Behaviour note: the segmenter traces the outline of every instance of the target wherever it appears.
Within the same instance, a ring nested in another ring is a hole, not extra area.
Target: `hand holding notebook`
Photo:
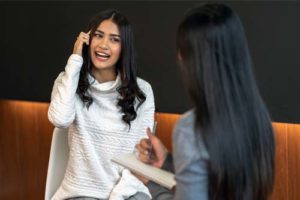
[[[132,153],[128,154],[123,154],[112,158],[112,161],[121,165],[133,172],[161,185],[169,189],[171,189],[176,185],[175,176],[173,173],[169,172],[153,166],[144,163],[137,159],[135,155]]]
[[[169,189],[171,189],[176,185],[175,176],[173,173],[166,171],[154,166],[145,163],[141,161],[137,158],[134,153],[130,154],[127,154],[119,155],[113,158],[112,157],[112,161],[121,165],[127,168],[131,171],[146,178],[163,186]],[[147,149],[149,149],[145,155],[147,155],[147,162],[156,164],[160,167],[161,165],[162,164],[158,164],[152,159],[157,159],[155,152],[151,152],[153,151],[152,146],[154,144],[150,143],[152,144],[148,144]],[[154,134],[156,129],[156,124],[158,123],[154,123],[154,126],[152,130],[152,134]],[[151,132],[148,129],[147,133],[150,139],[151,135],[150,136]],[[161,150],[166,152],[166,150],[164,149],[159,149]],[[146,162],[145,158],[144,161]]]

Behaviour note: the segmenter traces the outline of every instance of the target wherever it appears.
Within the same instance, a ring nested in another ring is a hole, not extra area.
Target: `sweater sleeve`
[[[207,175],[206,162],[209,158],[209,156],[202,139],[199,134],[195,134],[194,129],[194,118],[190,111],[189,114],[184,115],[176,124],[173,134],[172,143],[173,141],[173,158],[175,170],[176,187],[175,194],[173,191],[163,187],[155,183],[151,182],[147,185],[149,189],[153,199],[160,200],[183,200],[181,199],[190,200],[199,199],[204,200],[208,199],[208,189],[207,182],[208,184]],[[164,167],[167,163],[167,159],[164,165]]]
[[[72,54],[69,58],[64,72],[61,72],[55,81],[52,92],[50,105],[48,111],[48,117],[50,121],[53,125],[57,127],[66,128],[72,123],[75,118],[75,97],[79,79],[79,75],[81,67],[83,63],[82,57],[76,54]]]
[[[143,81],[143,85],[141,88],[145,95],[146,95],[146,99],[144,103],[141,105],[139,114],[141,115],[141,125],[143,130],[138,141],[138,143],[140,139],[147,137],[146,130],[148,127],[153,131],[152,129],[154,124],[154,119],[155,105],[153,91],[151,85],[145,81]]]
[[[208,181],[206,163],[207,163],[208,155],[200,134],[194,132],[194,116],[190,114],[185,114],[177,123],[174,130],[172,139],[173,143],[173,154],[174,164],[176,175],[176,190],[174,200],[179,200],[183,199],[188,200],[192,200],[196,199],[207,200],[208,198],[208,192],[207,185]]]

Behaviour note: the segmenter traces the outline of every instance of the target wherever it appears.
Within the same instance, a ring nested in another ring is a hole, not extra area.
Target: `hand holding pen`
[[[147,128],[147,134],[149,138],[150,139],[142,139],[136,146],[137,151],[138,149],[138,155],[139,159],[143,162],[160,168],[163,164],[166,158],[168,152],[166,148],[160,140],[151,132],[150,128]]]

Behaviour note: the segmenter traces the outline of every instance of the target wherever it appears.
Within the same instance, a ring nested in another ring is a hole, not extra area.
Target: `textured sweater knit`
[[[76,93],[79,79],[79,75],[83,62],[82,57],[73,53],[68,61],[64,72],[60,73],[55,82],[52,92],[50,106],[48,112],[48,118],[56,127],[69,128],[68,135],[68,141],[70,150],[67,168],[62,182],[52,199],[63,199],[72,197],[85,196],[103,199],[122,199],[134,194],[136,192],[143,192],[148,193],[147,188],[129,172],[124,173],[124,168],[110,161],[111,157],[124,153],[133,152],[136,145],[140,139],[146,137],[146,127],[153,127],[154,115],[154,99],[151,86],[145,81],[139,78],[137,80],[138,86],[144,93],[146,97],[146,101],[137,109],[137,116],[135,120],[131,122],[131,128],[122,120],[122,115],[121,108],[117,106],[119,95],[116,89],[121,85],[120,75],[118,75],[115,81],[100,83],[91,76],[87,75],[91,85],[87,92],[93,97],[93,102],[88,110]],[[135,106],[137,108],[137,100]],[[115,194],[115,198],[111,197]]]

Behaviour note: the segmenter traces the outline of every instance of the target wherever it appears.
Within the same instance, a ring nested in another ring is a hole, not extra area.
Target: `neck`
[[[92,73],[97,81],[100,83],[109,82],[107,81],[112,81],[116,80],[116,78],[117,74],[115,69],[97,69],[93,68],[92,71]]]

